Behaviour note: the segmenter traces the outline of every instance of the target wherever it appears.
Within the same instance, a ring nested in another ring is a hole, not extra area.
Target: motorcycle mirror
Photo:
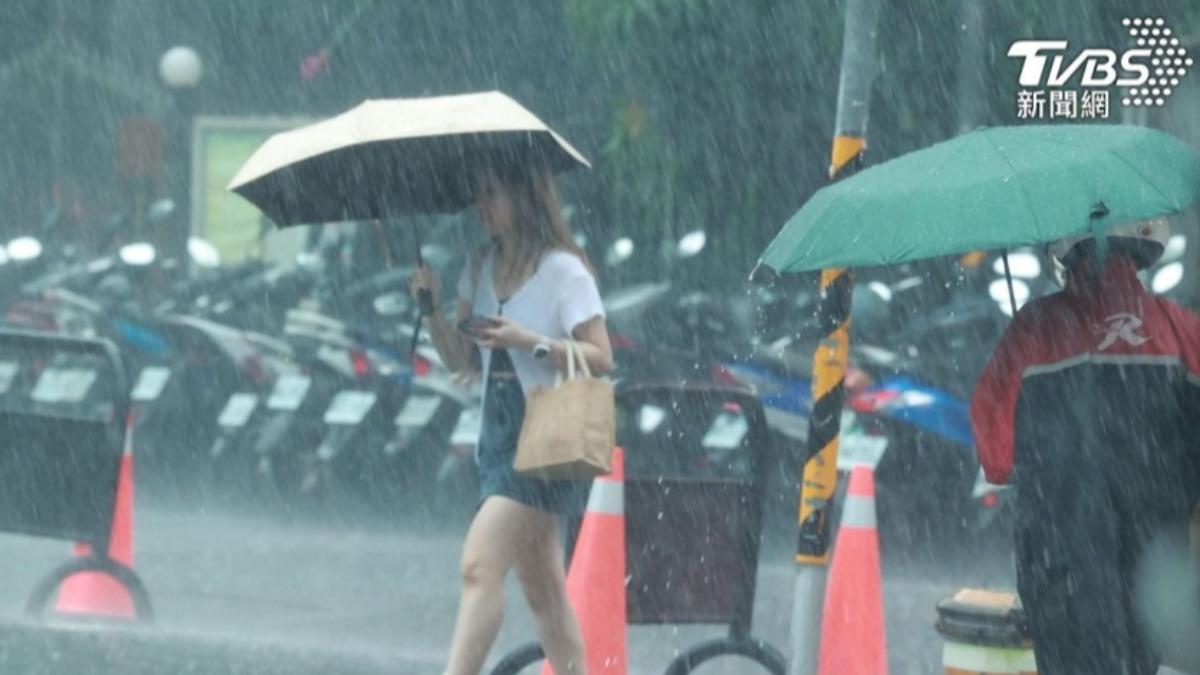
[[[890,302],[893,297],[892,289],[884,283],[877,281],[872,281],[867,284],[868,289],[874,293],[885,302]]]
[[[96,274],[104,272],[112,268],[115,263],[111,257],[103,257],[89,262],[85,267],[86,271],[91,274]]]
[[[437,244],[426,244],[421,246],[421,255],[425,263],[434,268],[441,268],[447,266],[453,257],[452,253],[447,247]]]
[[[707,236],[705,230],[695,230],[685,235],[678,241],[676,254],[681,258],[689,258],[698,254],[705,248],[707,241]]]
[[[889,366],[895,363],[899,357],[895,352],[884,348],[872,345],[860,345],[855,348],[856,355],[861,357],[868,363],[874,365]]]
[[[1010,317],[1014,314],[1009,296],[1007,284],[1005,279],[998,279],[991,282],[988,289],[990,297],[997,302],[1004,313]],[[1029,299],[1030,293],[1029,287],[1024,281],[1014,278],[1012,290],[1018,307],[1022,305]]]
[[[131,266],[146,266],[152,264],[155,260],[157,256],[157,252],[154,246],[145,242],[139,242],[123,246],[119,251],[119,256],[124,263]]]
[[[25,236],[14,239],[7,244],[6,249],[6,253],[11,260],[18,262],[26,262],[34,260],[40,257],[43,251],[43,247],[40,241],[33,237]]]
[[[321,258],[318,254],[310,252],[304,252],[297,255],[296,260],[296,265],[303,269],[312,271],[317,270],[323,267],[323,262]]]
[[[377,313],[383,316],[394,316],[406,313],[411,307],[411,303],[408,295],[398,292],[392,292],[376,297],[372,303],[373,307]]]
[[[1011,273],[1014,278],[1035,279],[1041,275],[1042,270],[1041,263],[1037,256],[1030,249],[1020,249],[1009,254],[1009,262]],[[994,273],[1001,276],[1005,275],[1004,268],[1004,261],[998,257],[993,264]]]
[[[649,404],[644,404],[639,411],[638,422],[639,430],[646,435],[655,432],[666,418],[667,414],[666,410],[660,407]]]
[[[165,198],[154,201],[150,206],[147,213],[147,218],[152,222],[161,221],[171,216],[176,211],[176,204],[173,199]]]
[[[1154,274],[1151,281],[1151,287],[1154,293],[1160,294],[1165,293],[1178,285],[1182,280],[1184,276],[1184,267],[1181,262],[1175,261],[1167,264],[1158,269]]]
[[[210,268],[219,267],[221,263],[220,254],[214,245],[206,240],[196,237],[189,237],[187,244],[188,252],[193,262],[201,266]]]
[[[633,241],[629,237],[624,237],[614,241],[606,254],[605,261],[607,266],[616,266],[625,262],[633,255],[635,248]]]

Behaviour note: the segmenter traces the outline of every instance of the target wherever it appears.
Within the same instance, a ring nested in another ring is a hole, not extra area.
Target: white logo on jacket
[[[1137,347],[1149,341],[1150,337],[1141,335],[1136,332],[1143,324],[1143,319],[1131,313],[1120,313],[1105,318],[1106,326],[1099,325],[1094,328],[1096,333],[1106,335],[1098,347],[1098,351],[1103,351],[1115,344],[1119,339],[1132,346]]]

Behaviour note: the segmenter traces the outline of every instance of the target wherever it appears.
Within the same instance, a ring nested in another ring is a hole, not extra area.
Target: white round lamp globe
[[[159,67],[161,77],[165,84],[172,88],[191,88],[196,86],[200,81],[203,75],[203,65],[199,55],[192,47],[182,46],[176,46],[166,51],[161,57]]]

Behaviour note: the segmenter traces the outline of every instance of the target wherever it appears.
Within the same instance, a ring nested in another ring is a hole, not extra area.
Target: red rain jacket
[[[1034,301],[1019,310],[999,342],[976,387],[971,404],[971,416],[979,458],[989,483],[1007,483],[1020,447],[1046,437],[1045,431],[1034,430],[1033,416],[1059,414],[1048,410],[1071,412],[1059,421],[1038,420],[1038,424],[1091,425],[1099,428],[1111,421],[1098,418],[1144,407],[1121,405],[1120,396],[1138,397],[1141,405],[1148,390],[1168,403],[1149,409],[1163,412],[1158,419],[1125,419],[1126,424],[1168,424],[1200,444],[1200,319],[1174,303],[1148,293],[1138,278],[1135,264],[1124,256],[1113,256],[1099,279],[1085,274],[1072,275],[1064,291]],[[1096,383],[1095,391],[1080,391],[1080,381]],[[1052,453],[1053,448],[1038,448],[1037,452]]]

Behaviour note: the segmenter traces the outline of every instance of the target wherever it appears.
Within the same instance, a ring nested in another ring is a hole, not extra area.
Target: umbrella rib
[[[1136,174],[1147,184],[1166,202],[1172,204],[1173,208],[1177,208],[1175,201],[1162,192],[1155,183],[1148,178],[1143,172],[1116,150],[1110,150],[1111,154],[1116,157]]]
[[[933,168],[933,170],[929,172],[930,177],[937,174],[948,164],[957,157],[957,153],[953,152],[949,152],[945,158]]]
[[[1019,172],[1017,169],[996,143],[986,134],[981,134],[995,150],[996,152],[1010,168],[1013,173],[1014,181],[1017,185],[1034,219],[1038,230],[1042,230],[1040,219],[1040,215],[1035,207],[1032,199],[1019,177]]]
[[[1168,202],[1173,202],[1170,198],[1160,190],[1156,184],[1152,181],[1139,169],[1126,158],[1116,149],[1111,149],[1107,151],[1118,159],[1127,166],[1157,193],[1161,197]],[[1082,147],[1078,144],[1065,142],[1051,136],[1043,139],[1043,141],[1069,148],[1075,148]]]

